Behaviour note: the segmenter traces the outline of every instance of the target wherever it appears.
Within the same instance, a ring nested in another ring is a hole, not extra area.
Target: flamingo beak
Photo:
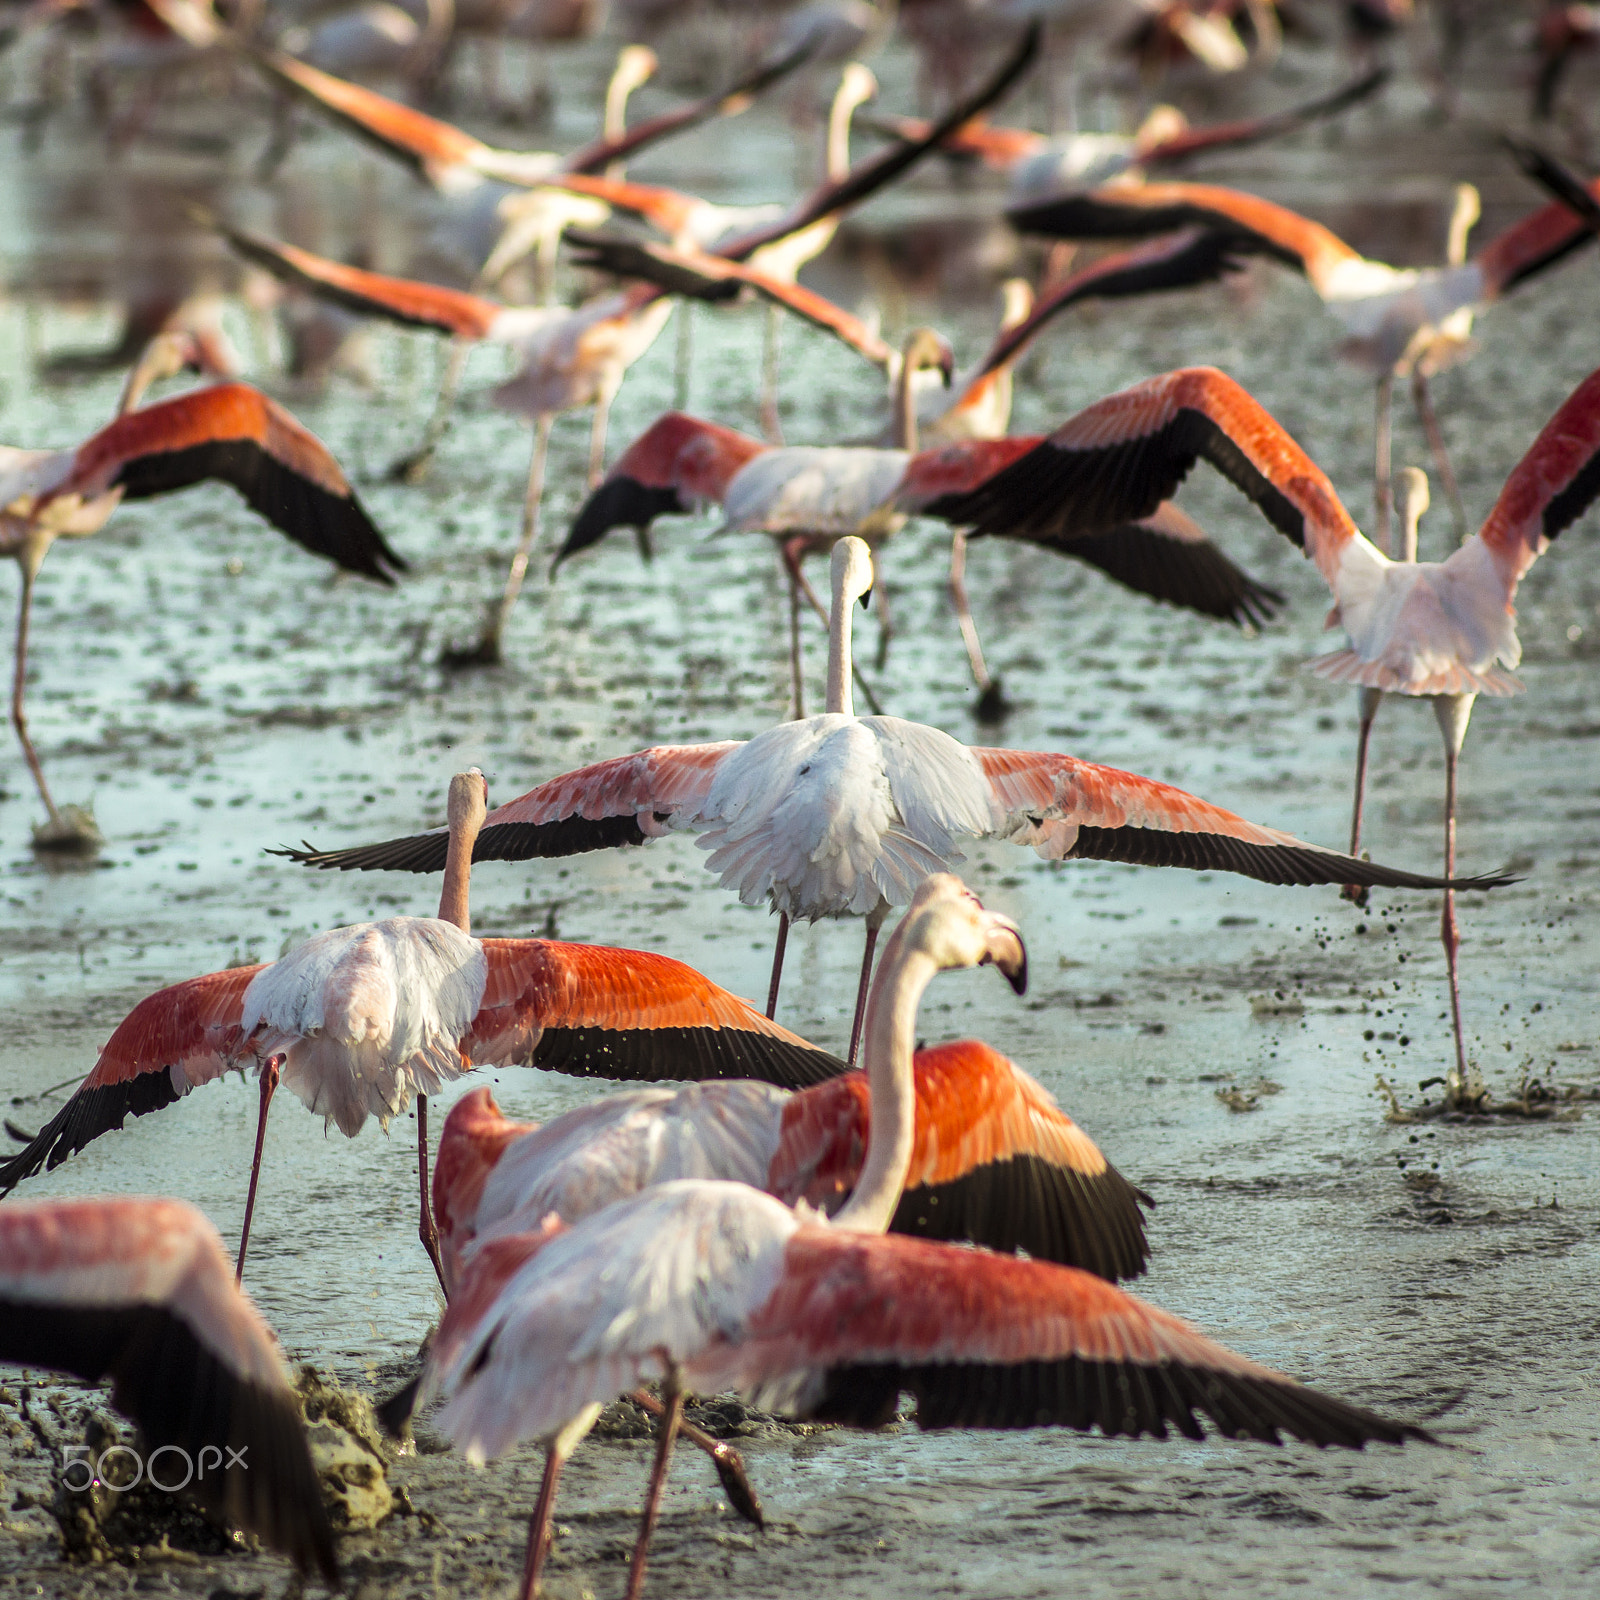
[[[983,964],[994,964],[1008,980],[1016,994],[1020,996],[1026,993],[1028,980],[1028,957],[1021,931],[1011,919],[992,912],[987,914],[991,923]]]

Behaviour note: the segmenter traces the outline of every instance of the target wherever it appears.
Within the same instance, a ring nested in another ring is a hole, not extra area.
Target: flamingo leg
[[[793,709],[792,720],[800,720],[804,718],[802,647],[800,620],[801,600],[801,578],[798,571],[798,561],[790,562],[786,548],[785,562],[789,570],[790,616],[790,659]]]
[[[999,683],[988,671],[975,622],[971,614],[968,591],[965,580],[967,537],[964,530],[956,529],[952,538],[949,578],[949,592],[955,609],[974,680],[979,691],[978,716],[983,721],[997,720],[1004,708],[1004,699]]]
[[[1467,1063],[1463,1035],[1458,964],[1459,937],[1454,890],[1445,889],[1441,923],[1441,937],[1447,960],[1456,1062],[1454,1070],[1448,1077],[1447,1090],[1453,1104],[1470,1103],[1481,1099],[1484,1091],[1480,1075]],[[1475,695],[1437,696],[1433,703],[1446,746],[1445,877],[1455,876],[1457,787],[1459,757]]]
[[[387,475],[391,480],[414,485],[423,481],[430,469],[436,450],[446,431],[470,350],[468,342],[458,338],[451,341],[446,368],[434,406],[421,441],[416,450],[392,463]]]
[[[777,408],[777,393],[781,319],[782,313],[779,307],[769,304],[766,309],[763,344],[762,391],[760,406],[760,424],[763,435],[769,443],[778,446],[783,444],[782,430]]]
[[[29,735],[24,704],[26,680],[26,663],[31,615],[31,603],[39,562],[25,556],[20,563],[22,583],[15,643],[15,658],[11,713],[13,727],[49,817],[49,829],[52,833],[64,831],[65,825],[49,791],[38,756]]]
[[[1463,541],[1468,537],[1469,529],[1459,485],[1448,455],[1444,438],[1431,398],[1426,377],[1420,367],[1413,374],[1413,396],[1415,407],[1422,422],[1434,461],[1450,502],[1458,540]]]
[[[889,604],[888,590],[882,564],[874,550],[873,562],[874,572],[873,601],[878,613],[879,639],[875,659],[876,669],[881,672],[886,666],[890,646],[895,630]]]
[[[886,906],[868,915],[867,922],[865,945],[847,1062],[852,1068],[855,1063],[863,1024],[865,1008],[872,968],[874,951],[879,930],[886,914]]]
[[[769,1019],[774,1018],[789,927],[789,918],[787,912],[779,912],[779,929],[775,945],[773,963],[766,1010],[766,1014]]]
[[[726,1441],[717,1439],[681,1417],[677,1430],[685,1442],[695,1445],[711,1457],[731,1506],[741,1517],[759,1527],[765,1527],[764,1513],[759,1497],[748,1479],[741,1453]],[[657,1420],[665,1416],[667,1408],[660,1400],[643,1390],[630,1392],[627,1398]]]
[[[674,408],[684,412],[689,406],[693,349],[692,302],[686,298],[681,300],[674,314],[678,319],[674,372]]]
[[[236,1285],[242,1282],[242,1273],[247,1250],[254,1207],[256,1199],[268,1112],[271,1099],[280,1081],[281,1068],[285,1060],[283,1053],[274,1053],[262,1066],[260,1073],[260,1099],[255,1146],[236,1268]]]
[[[598,487],[604,476],[604,459],[609,409],[615,389],[609,385],[602,388],[596,402],[592,424],[587,488],[591,491]]]
[[[1349,853],[1352,857],[1358,856],[1363,822],[1364,796],[1367,778],[1369,746],[1372,726],[1382,700],[1383,691],[1364,687],[1360,692],[1358,747],[1350,848]],[[1344,885],[1340,896],[1364,908],[1368,900],[1370,891],[1365,886]]]
[[[525,1554],[521,1600],[531,1600],[538,1594],[542,1569],[552,1543],[552,1521],[558,1483],[562,1469],[578,1445],[592,1428],[602,1409],[598,1404],[588,1404],[550,1441],[539,1492],[529,1524],[529,1533]]]
[[[1391,554],[1390,533],[1392,498],[1391,471],[1391,407],[1393,376],[1392,370],[1380,378],[1377,390],[1375,438],[1375,473],[1376,545],[1386,556]]]
[[[510,568],[502,598],[488,620],[476,654],[484,664],[494,664],[500,661],[503,634],[523,582],[531,553],[537,534],[549,439],[554,418],[552,413],[543,413],[538,418],[524,501],[521,537]]]
[[[642,1593],[648,1544],[657,1522],[673,1445],[682,1419],[683,1397],[674,1369],[669,1368],[665,1386],[666,1394],[665,1413],[638,1537],[630,1567],[625,1600],[638,1600]]]
[[[418,1144],[418,1161],[421,1203],[420,1210],[419,1237],[434,1267],[447,1301],[449,1296],[439,1256],[438,1235],[430,1204],[429,1168],[426,1095],[419,1094],[416,1101]]]

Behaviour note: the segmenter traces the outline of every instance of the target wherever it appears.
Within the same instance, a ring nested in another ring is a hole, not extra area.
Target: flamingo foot
[[[385,471],[385,481],[411,486],[420,485],[429,474],[435,455],[435,445],[429,444],[395,460]]]
[[[62,806],[54,817],[33,829],[32,846],[35,851],[64,855],[88,855],[94,853],[105,841],[98,828],[91,808],[68,804]]]
[[[679,1420],[678,1431],[683,1439],[704,1451],[711,1459],[731,1508],[742,1518],[760,1529],[765,1527],[764,1511],[758,1494],[748,1477],[742,1454],[731,1444],[684,1420]],[[658,1421],[666,1415],[667,1406],[647,1391],[640,1390],[628,1394],[629,1400]]]
[[[504,662],[499,629],[497,624],[500,607],[497,602],[492,608],[478,639],[471,647],[448,647],[440,653],[438,665],[450,670],[463,670],[500,667]]]

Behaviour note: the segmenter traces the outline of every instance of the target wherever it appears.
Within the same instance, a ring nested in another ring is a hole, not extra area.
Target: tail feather
[[[1308,664],[1317,676],[1333,681],[1412,696],[1483,694],[1496,697],[1508,697],[1522,692],[1525,685],[1514,675],[1489,667],[1475,670],[1457,662],[1447,663],[1419,679],[1405,678],[1392,666],[1383,661],[1366,660],[1353,650],[1347,649],[1316,658]]]

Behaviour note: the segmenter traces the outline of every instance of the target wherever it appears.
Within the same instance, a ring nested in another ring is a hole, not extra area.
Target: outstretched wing
[[[573,1075],[634,1081],[752,1079],[791,1088],[816,1083],[846,1070],[843,1062],[786,1030],[682,962],[652,953],[542,940],[484,940],[489,969],[483,1002],[461,1049],[476,1064],[529,1065]]]
[[[213,479],[231,484],[257,513],[298,544],[346,569],[391,585],[407,565],[372,522],[328,449],[276,402],[247,385],[225,382],[124,414],[77,450],[72,474],[54,493],[95,495],[119,487],[127,500],[155,497]]]
[[[1149,379],[1087,407],[1032,450],[971,489],[934,496],[920,510],[986,534],[1064,546],[1076,536],[1101,532],[1148,517],[1171,497],[1198,459],[1206,459],[1256,505],[1271,524],[1307,553],[1333,588],[1345,545],[1362,537],[1328,478],[1269,412],[1232,378],[1213,368],[1186,368]]]
[[[72,1373],[91,1383],[112,1380],[114,1406],[139,1424],[154,1477],[171,1479],[176,1463],[157,1462],[166,1449],[201,1467],[189,1486],[203,1503],[288,1554],[302,1570],[316,1570],[334,1588],[340,1583],[334,1544],[301,1418],[270,1329],[234,1285],[234,1270],[212,1225],[192,1206],[163,1198],[12,1203],[0,1208],[0,1360]]]
[[[1275,884],[1353,883],[1395,887],[1436,888],[1447,885],[1441,878],[1395,870],[1304,842],[1287,833],[1265,828],[1176,788],[1151,779],[1057,754],[976,748],[972,752],[1009,819],[1000,834],[1017,844],[1030,845],[1045,859],[1096,859],[1199,870],[1223,870]],[[1513,881],[1502,874],[1450,882],[1453,887],[1491,888]]]
[[[474,848],[473,861],[549,858],[642,843],[667,832],[676,820],[696,813],[708,793],[719,761],[742,740],[679,747],[658,746],[561,775],[489,813]],[[311,846],[270,852],[319,869],[431,872],[444,870],[449,830],[439,829],[420,835],[336,851],[320,851]]]
[[[141,1001],[115,1030],[91,1072],[53,1119],[24,1148],[0,1166],[0,1195],[43,1169],[55,1167],[106,1131],[122,1128],[127,1115],[141,1116],[171,1104],[194,1087],[218,1077],[241,1038],[240,1026],[244,991],[263,966],[257,965],[210,974],[163,989]]]

